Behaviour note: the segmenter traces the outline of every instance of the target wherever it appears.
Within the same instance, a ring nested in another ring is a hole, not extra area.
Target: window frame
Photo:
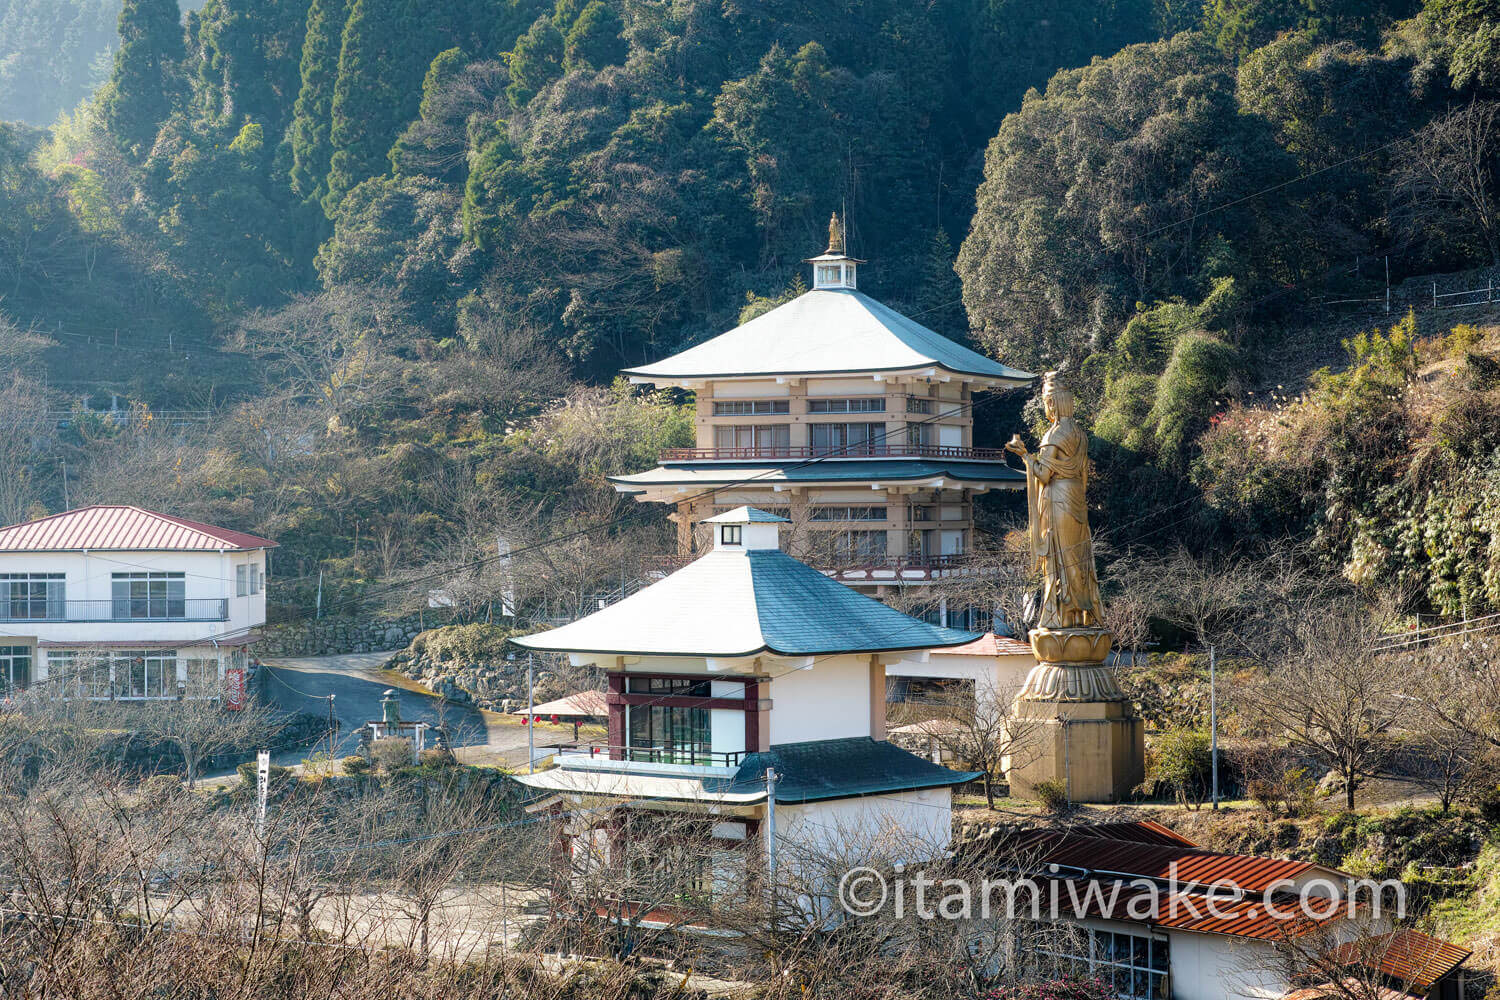
[[[720,526],[720,544],[727,546],[743,546],[743,526],[738,524],[725,524]]]

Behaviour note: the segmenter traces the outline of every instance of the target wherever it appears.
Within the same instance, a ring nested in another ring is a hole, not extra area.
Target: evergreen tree
[[[344,31],[331,108],[330,143],[332,148],[326,191],[321,202],[330,218],[343,195],[360,181],[386,172],[388,154],[402,127],[416,115],[421,93],[421,80],[430,60],[427,10],[415,0],[354,0]]]
[[[293,160],[290,175],[292,192],[305,201],[320,201],[327,192],[326,183],[331,153],[330,135],[331,113],[343,27],[347,17],[347,0],[313,0],[308,8],[300,68],[301,84],[289,132],[289,143]]]
[[[598,69],[624,63],[629,48],[621,35],[625,27],[615,10],[600,0],[592,0],[582,11],[565,37],[563,68],[568,71],[583,67]]]
[[[538,18],[505,57],[511,80],[506,93],[512,107],[522,108],[544,87],[560,75],[564,50],[563,36],[551,19],[544,16]]]
[[[179,68],[185,54],[184,33],[176,0],[124,0],[119,19],[120,47],[116,53],[112,75],[101,100],[104,121],[111,132],[126,150],[142,158],[149,150],[158,128],[170,115],[182,91]]]
[[[193,102],[198,112],[217,122],[232,124],[248,119],[258,122],[269,135],[279,137],[286,128],[300,81],[298,54],[305,38],[308,0],[208,0],[201,9],[189,15],[189,35],[196,43],[197,80]]]

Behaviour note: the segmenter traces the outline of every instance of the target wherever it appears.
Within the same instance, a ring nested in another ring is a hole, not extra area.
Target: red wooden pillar
[[[608,752],[611,759],[619,760],[624,758],[623,749],[627,743],[626,728],[625,675],[618,673],[609,673],[608,680],[607,708],[608,712]]]

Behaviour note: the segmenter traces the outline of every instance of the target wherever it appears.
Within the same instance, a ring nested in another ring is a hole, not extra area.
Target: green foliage
[[[143,158],[149,150],[159,125],[166,120],[175,108],[183,90],[180,65],[185,55],[183,32],[176,0],[125,0],[118,19],[120,46],[115,55],[113,72],[100,97],[105,123],[124,148],[138,158]]]
[[[1158,786],[1166,788],[1179,804],[1190,804],[1196,809],[1210,791],[1212,758],[1209,735],[1204,730],[1185,728],[1172,728],[1158,734],[1153,738],[1148,757],[1148,763],[1144,786],[1148,788]]]
[[[1085,68],[1059,72],[1043,94],[1031,93],[990,144],[973,224],[957,260],[968,313],[988,348],[1013,362],[1033,366],[1083,358],[1088,346],[1125,321],[1136,301],[1204,294],[1216,279],[1231,277],[1249,295],[1278,268],[1298,239],[1272,206],[1241,203],[1243,196],[1289,177],[1294,165],[1275,143],[1264,119],[1239,113],[1231,64],[1201,35],[1184,34],[1164,42],[1133,46]],[[1181,222],[1209,204],[1227,206],[1187,227]],[[1226,259],[1229,245],[1240,249]]]
[[[618,13],[602,0],[592,0],[583,9],[565,36],[563,54],[563,70],[570,71],[580,68],[601,69],[607,66],[624,63],[629,48],[622,37],[624,25]]]
[[[564,38],[550,17],[543,16],[537,18],[525,35],[518,39],[515,47],[504,56],[511,80],[505,94],[514,108],[524,106],[544,87],[561,74],[564,55]]]
[[[346,775],[357,776],[368,774],[373,768],[373,763],[363,756],[356,754],[344,757],[340,762],[341,769]]]
[[[16,121],[38,126],[50,125],[59,114],[74,107],[107,78],[111,49],[117,42],[116,30],[120,7],[118,0],[52,0],[46,4],[31,0],[0,0],[0,121]]]
[[[1456,89],[1479,88],[1491,90],[1500,84],[1500,3],[1495,0],[1427,0],[1416,20],[1419,29],[1437,49],[1438,59],[1445,64],[1452,84]]]
[[[330,137],[333,98],[343,26],[347,15],[347,0],[311,0],[308,9],[300,66],[300,88],[294,104],[289,143],[293,161],[290,173],[292,191],[302,200],[320,202],[326,194],[326,180],[332,152]]]
[[[1055,814],[1059,814],[1066,811],[1070,805],[1068,792],[1065,782],[1060,779],[1054,778],[1040,782],[1034,786],[1033,791],[1042,807],[1047,811]]]

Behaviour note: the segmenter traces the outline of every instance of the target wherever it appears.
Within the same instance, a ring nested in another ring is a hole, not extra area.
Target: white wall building
[[[0,684],[7,698],[29,688],[38,696],[125,700],[219,697],[246,665],[246,649],[266,619],[267,554],[274,541],[131,506],[98,504],[0,529]]]
[[[913,619],[843,585],[780,550],[778,535],[785,518],[742,507],[710,519],[714,548],[702,558],[629,598],[569,625],[516,640],[524,648],[568,654],[574,663],[596,664],[608,673],[609,742],[557,755],[557,767],[517,779],[544,794],[529,807],[558,817],[558,859],[576,874],[591,869],[579,857],[631,864],[627,845],[668,814],[708,832],[709,846],[673,858],[674,877],[690,885],[746,889],[751,852],[780,853],[789,865],[843,853],[865,857],[874,849],[906,861],[928,860],[945,852],[951,838],[951,787],[975,776],[940,767],[885,741],[886,665],[916,650],[961,645],[978,636]],[[778,776],[771,792],[767,771]]]

